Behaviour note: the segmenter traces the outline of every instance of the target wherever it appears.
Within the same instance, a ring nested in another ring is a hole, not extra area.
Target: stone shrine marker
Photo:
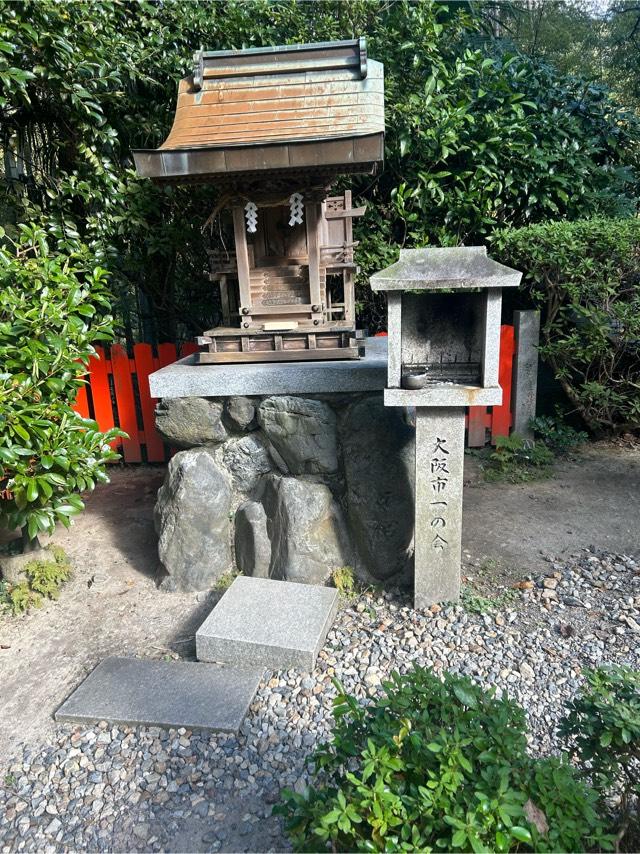
[[[518,287],[522,274],[487,257],[485,246],[402,250],[398,262],[371,277],[372,290],[388,292],[388,376],[384,399],[385,405],[416,407],[415,548],[415,606],[420,607],[459,598],[460,582],[465,407],[499,405],[503,399],[498,377],[502,287]]]

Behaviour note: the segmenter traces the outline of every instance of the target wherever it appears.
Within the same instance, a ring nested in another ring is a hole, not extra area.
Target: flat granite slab
[[[217,661],[239,665],[258,665],[274,669],[298,668],[310,671],[314,668],[317,656],[324,643],[338,607],[338,591],[333,588],[251,577],[239,576],[233,583],[196,633],[196,654],[199,661]]]
[[[196,365],[193,356],[186,357],[151,374],[149,378],[151,396],[157,398],[250,396],[293,394],[317,394],[379,391],[385,388],[387,377],[387,338],[383,336],[365,339],[365,357],[356,360],[304,361],[281,363],[218,364]]]
[[[109,657],[99,664],[57,711],[54,716],[57,721],[90,722],[105,720],[111,723],[130,725],[150,725],[237,733],[255,694],[264,671],[256,665],[239,669],[195,662],[170,662],[129,658]]]

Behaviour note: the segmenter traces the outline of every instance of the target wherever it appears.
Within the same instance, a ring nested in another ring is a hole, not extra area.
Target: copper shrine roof
[[[133,151],[138,174],[158,180],[201,180],[230,173],[315,168],[334,172],[373,171],[383,155],[384,125],[383,65],[367,58],[365,38],[346,41],[255,48],[241,51],[197,52],[193,74],[180,81],[175,119],[168,137],[159,149]]]

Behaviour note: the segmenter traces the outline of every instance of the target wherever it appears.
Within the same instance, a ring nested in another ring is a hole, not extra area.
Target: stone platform
[[[338,607],[338,591],[334,588],[257,578],[237,577],[196,634],[196,654],[199,661],[215,661],[242,667],[263,667],[276,670],[280,669],[299,668],[310,671],[314,668],[317,656],[324,643]]]
[[[151,374],[149,378],[151,397],[163,398],[251,396],[383,391],[387,378],[387,338],[382,336],[365,339],[365,356],[359,360],[308,361],[280,363],[224,364],[198,365],[194,356],[188,356]]]
[[[96,668],[56,712],[55,720],[88,723],[103,720],[124,725],[150,725],[237,733],[255,694],[264,670],[255,664],[237,668],[183,661],[175,662],[113,657],[108,657]]]

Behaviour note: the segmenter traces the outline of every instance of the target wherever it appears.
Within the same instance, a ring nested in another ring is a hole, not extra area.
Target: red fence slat
[[[177,357],[176,345],[172,343],[164,343],[158,345],[157,352],[158,350],[158,361],[160,369],[176,361]]]
[[[152,348],[150,344],[135,344],[133,350],[144,430],[144,438],[148,462],[165,462],[165,451],[164,444],[155,428],[155,418],[154,413],[156,399],[151,397],[149,386],[149,376],[154,370],[154,362]]]
[[[198,351],[199,349],[198,345],[192,342],[187,342],[182,344],[180,350],[180,358],[190,355]]]
[[[119,423],[121,428],[128,434],[129,438],[123,440],[123,455],[126,462],[141,462],[142,458],[138,432],[138,426],[134,393],[129,359],[127,353],[121,345],[114,344],[111,348],[111,360]]]
[[[496,442],[497,436],[508,436],[512,418],[511,409],[512,373],[514,352],[515,348],[514,327],[509,325],[501,325],[499,372],[498,380],[503,392],[503,403],[499,406],[493,406],[491,437],[492,445]]]
[[[487,407],[475,406],[468,409],[468,424],[467,445],[470,447],[484,447],[486,440],[486,431]]]
[[[101,431],[105,432],[115,427],[115,422],[108,373],[108,362],[101,347],[96,347],[97,357],[91,357],[89,361],[89,384],[93,405],[94,417],[98,424]],[[121,440],[117,440],[113,443],[114,447],[119,445]]]
[[[84,419],[90,417],[89,403],[86,383],[79,386],[75,402],[73,407],[74,411],[81,415]]]

